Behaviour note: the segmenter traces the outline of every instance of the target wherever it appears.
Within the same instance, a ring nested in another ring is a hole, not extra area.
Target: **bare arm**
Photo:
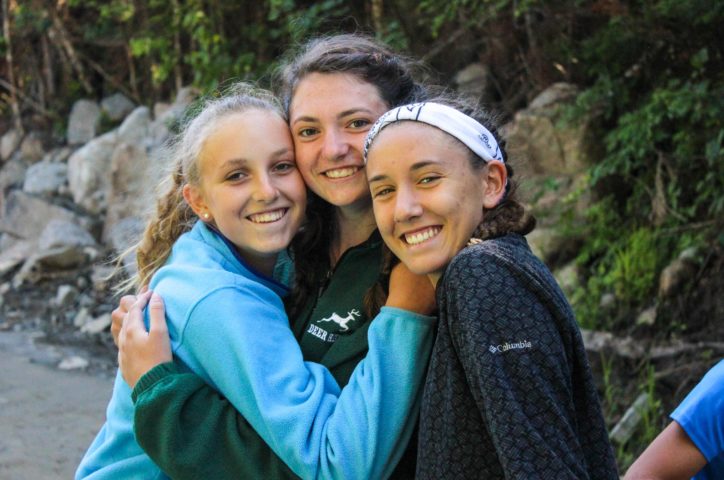
[[[682,480],[689,479],[706,465],[706,459],[691,440],[685,431],[676,421],[672,421],[653,441],[627,471],[625,480]]]

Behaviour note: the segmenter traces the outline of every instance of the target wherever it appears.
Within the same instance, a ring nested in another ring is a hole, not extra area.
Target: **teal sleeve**
[[[242,414],[277,455],[281,457],[296,474],[304,478],[380,478],[391,472],[412,430],[424,374],[433,339],[435,319],[385,307],[368,331],[369,353],[355,370],[347,387],[342,392],[328,370],[321,365],[304,362],[281,306],[265,297],[265,291],[224,287],[213,292],[195,306],[186,324],[177,353],[182,360],[214,387]],[[244,315],[230,320],[228,314],[241,308]]]
[[[132,395],[135,404],[134,417],[134,431],[139,445],[162,470],[175,480],[194,480],[205,478],[218,480],[248,478],[260,478],[277,480],[298,478],[269,448],[253,429],[228,401],[205,383],[200,377],[173,363],[166,363],[156,367],[141,378],[134,388]]]

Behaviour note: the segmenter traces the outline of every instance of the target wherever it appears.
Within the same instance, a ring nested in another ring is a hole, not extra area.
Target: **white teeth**
[[[250,215],[248,218],[255,223],[268,223],[276,221],[280,219],[284,215],[285,211],[284,209],[280,209],[272,212],[267,212],[259,214]]]
[[[416,245],[421,243],[435,236],[440,232],[441,228],[437,227],[431,227],[423,231],[416,232],[412,234],[405,234],[404,236],[407,243],[411,245]]]
[[[350,176],[357,172],[359,169],[356,167],[346,167],[348,168],[343,168],[332,170],[325,172],[325,175],[331,178],[342,178]]]

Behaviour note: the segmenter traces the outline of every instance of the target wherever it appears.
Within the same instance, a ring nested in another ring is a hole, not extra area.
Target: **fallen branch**
[[[21,100],[32,108],[38,113],[51,119],[59,119],[60,117],[56,114],[46,109],[40,104],[36,101],[28,96],[8,82],[4,79],[0,77],[0,86],[8,90],[15,95]]]

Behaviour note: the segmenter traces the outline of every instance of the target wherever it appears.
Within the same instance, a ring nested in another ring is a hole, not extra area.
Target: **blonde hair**
[[[176,240],[185,232],[191,229],[196,220],[196,215],[183,197],[183,187],[187,184],[199,186],[201,181],[199,160],[206,142],[222,120],[233,114],[238,114],[251,109],[270,110],[286,120],[281,104],[271,92],[258,88],[246,83],[237,83],[228,88],[222,95],[212,96],[201,100],[196,107],[197,114],[187,119],[179,134],[166,145],[164,152],[170,172],[159,186],[155,214],[147,223],[141,239],[130,251],[136,250],[137,273],[131,278],[119,285],[118,290],[125,291],[140,288],[148,284],[155,273],[166,261]]]

